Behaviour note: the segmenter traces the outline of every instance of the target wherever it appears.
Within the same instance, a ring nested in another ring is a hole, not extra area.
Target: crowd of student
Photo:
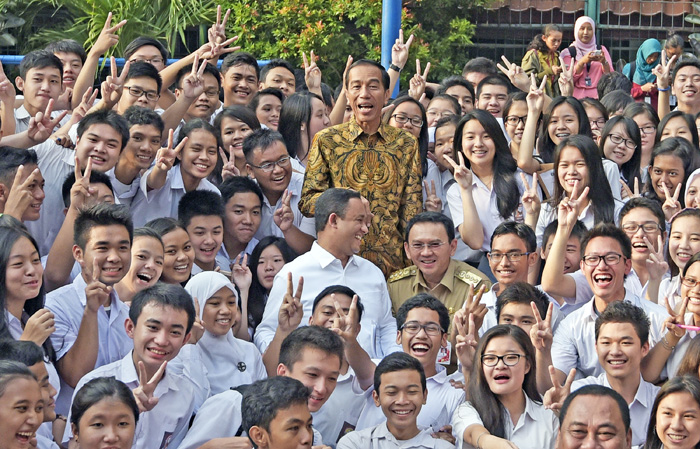
[[[123,21],[113,25],[111,13],[89,53],[74,41],[60,41],[25,56],[14,84],[0,71],[0,307],[0,449],[105,448],[171,449],[336,447],[345,448],[700,448],[700,225],[700,60],[682,54],[683,39],[647,40],[622,73],[614,71],[609,51],[596,43],[594,22],[586,16],[576,20],[572,46],[558,52],[565,33],[552,24],[534,39],[521,64],[476,58],[461,73],[433,85],[419,63],[408,89],[391,101],[390,94],[407,62],[413,37],[396,39],[388,71],[374,61],[348,59],[341,85],[334,91],[325,84],[312,52],[302,71],[277,58],[260,68],[254,56],[234,47],[220,10],[203,47],[168,67],[166,49],[156,40],[141,37],[127,45],[121,73],[112,58],[110,75],[93,90],[99,58],[117,44]]]

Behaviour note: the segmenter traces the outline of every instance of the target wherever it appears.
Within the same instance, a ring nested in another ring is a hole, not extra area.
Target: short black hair
[[[263,201],[263,194],[258,184],[252,179],[246,176],[234,176],[227,179],[219,186],[222,202],[225,207],[229,200],[237,193],[254,193],[259,199],[262,207]]]
[[[531,302],[534,302],[541,317],[545,319],[550,302],[546,294],[539,289],[526,282],[517,282],[504,289],[500,296],[498,296],[496,303],[496,314],[497,320],[500,320],[501,312],[506,305],[511,303],[520,304],[525,304],[529,306]]]
[[[190,224],[192,219],[197,216],[218,216],[223,223],[225,212],[224,205],[219,194],[206,190],[194,190],[186,193],[180,200],[178,204],[178,219],[186,229]]]
[[[128,230],[130,244],[133,242],[133,224],[130,211],[127,206],[117,204],[101,203],[81,210],[76,219],[74,225],[74,241],[81,249],[85,250],[87,242],[88,236],[93,228],[99,226],[105,226],[118,225],[123,226]]]
[[[674,69],[672,73],[671,82],[672,86],[675,81],[676,77],[678,73],[682,68],[690,66],[694,67],[700,71],[700,60],[693,58],[687,58],[689,59],[684,59],[676,64]]]
[[[139,106],[134,105],[129,107],[124,113],[123,116],[126,121],[129,128],[136,125],[150,125],[155,127],[162,134],[164,130],[164,123],[160,115],[153,110]]]
[[[620,90],[615,90],[608,93],[599,100],[604,106],[608,112],[609,115],[613,115],[615,113],[620,110],[624,110],[628,105],[635,102],[631,95],[627,93]]]
[[[275,418],[279,410],[283,410],[295,405],[307,405],[310,394],[310,390],[298,380],[285,376],[276,376],[254,382],[250,387],[245,389],[242,398],[241,406],[242,428],[247,434],[253,446],[257,448],[249,434],[252,427],[256,426],[264,429],[269,432],[271,423]]]
[[[382,84],[385,90],[388,90],[390,87],[390,77],[388,73],[384,67],[380,64],[375,61],[367,59],[361,59],[354,62],[347,71],[348,75],[353,68],[360,66],[366,66],[368,65],[376,68],[380,70],[381,74],[381,78]],[[349,80],[349,75],[345,79],[345,85],[347,89]]]
[[[121,150],[123,150],[129,139],[129,128],[125,119],[115,111],[106,109],[100,110],[88,114],[83,117],[78,124],[77,131],[78,138],[81,138],[84,132],[88,130],[92,125],[103,124],[110,126],[121,135]]]
[[[0,360],[6,360],[18,362],[28,367],[31,367],[38,363],[44,362],[45,359],[43,349],[35,343],[31,341],[4,339],[0,341]]]
[[[558,221],[559,220],[555,219],[545,227],[543,234],[542,241],[542,248],[545,248],[550,238],[556,233],[558,226]],[[571,232],[569,238],[573,237],[578,239],[580,243],[587,234],[588,230],[585,226],[580,220],[576,220],[573,227]]]
[[[62,39],[64,40],[55,41],[50,43],[46,46],[45,50],[55,54],[59,52],[64,53],[72,53],[77,55],[81,60],[84,65],[86,58],[86,52],[84,48],[81,44],[76,41],[72,39]]]
[[[603,324],[610,323],[630,323],[634,328],[636,333],[640,340],[642,345],[648,342],[650,329],[650,320],[642,308],[628,302],[622,301],[615,301],[608,305],[602,313],[597,317],[595,324],[595,337],[597,342],[600,330]]]
[[[179,311],[185,311],[187,315],[187,319],[186,334],[191,331],[195,318],[195,312],[193,299],[185,289],[181,285],[168,284],[160,282],[152,286],[137,293],[133,299],[129,311],[129,317],[135,326],[144,307],[149,304],[153,303],[163,307],[170,307]]]
[[[152,46],[156,47],[164,60],[164,64],[167,63],[167,59],[169,58],[169,52],[165,46],[159,41],[153,38],[145,36],[141,36],[136,38],[129,43],[126,47],[124,51],[124,59],[128,61],[135,52],[140,48],[144,46]]]
[[[401,371],[410,370],[417,371],[420,375],[423,393],[427,391],[427,384],[425,372],[421,363],[421,362],[409,354],[399,351],[390,354],[383,358],[377,366],[374,373],[374,391],[380,396],[381,377],[383,374]]]
[[[72,170],[71,173],[67,176],[62,185],[62,197],[64,205],[66,208],[70,207],[71,201],[71,197],[70,193],[71,189],[75,183],[75,174]],[[104,173],[96,170],[92,170],[90,175],[89,184],[103,184],[108,187],[110,191],[114,194],[113,186],[110,177]]]
[[[222,133],[222,123],[224,118],[230,118],[247,124],[253,131],[262,128],[254,111],[249,106],[237,105],[233,105],[223,108],[222,110],[216,117],[213,124],[220,134]]]
[[[628,77],[621,73],[614,70],[608,73],[604,73],[599,80],[597,87],[598,98],[603,98],[609,93],[615,91],[619,91],[630,94],[632,89],[632,82]]]
[[[442,94],[437,94],[433,96],[428,105],[428,108],[432,102],[436,100],[440,100],[441,99],[446,101],[450,104],[453,109],[454,115],[461,116],[462,112],[461,111],[461,106],[458,100],[454,97],[445,93],[440,93]]]
[[[630,417],[629,406],[623,397],[617,392],[607,387],[600,385],[586,385],[571,393],[565,400],[561,408],[559,416],[559,423],[561,428],[565,420],[568,410],[572,402],[579,396],[609,397],[614,400],[620,412],[625,428],[625,432],[628,432],[630,428]]]
[[[625,216],[634,209],[639,208],[646,208],[655,216],[660,227],[662,233],[665,229],[665,223],[666,219],[661,206],[659,202],[650,199],[645,197],[635,197],[627,201],[620,211],[618,215],[620,225],[622,225],[622,221]]]
[[[32,69],[41,69],[49,67],[58,69],[62,81],[63,71],[63,65],[59,58],[51,52],[44,50],[38,50],[27,53],[19,64],[19,72],[20,76],[24,81],[26,79],[28,71]]]
[[[476,96],[475,101],[479,98],[485,86],[490,85],[502,86],[506,88],[507,93],[509,93],[511,86],[508,79],[501,75],[497,74],[495,75],[491,75],[486,77],[482,80],[479,83],[476,90]]]
[[[361,199],[361,195],[354,190],[338,188],[330,188],[323,192],[318,198],[315,205],[315,212],[314,216],[315,222],[315,229],[317,233],[324,230],[331,214],[335,214],[344,220],[350,200],[354,198]]]
[[[258,91],[251,99],[247,106],[247,107],[253,111],[256,111],[262,96],[274,96],[279,99],[281,103],[284,103],[285,99],[283,92],[279,89],[274,87],[268,87]]]
[[[222,148],[223,144],[221,139],[221,135],[208,121],[198,118],[194,118],[185,123],[178,134],[177,142],[176,146],[182,142],[184,138],[189,136],[192,131],[200,129],[210,133],[215,139],[217,143],[217,148]],[[176,159],[175,163],[179,164],[179,159]],[[218,159],[218,151],[217,153],[217,161]]]
[[[0,146],[0,183],[4,184],[8,189],[12,187],[17,170],[20,165],[38,165],[38,156],[34,150],[21,149],[8,146]]]
[[[352,298],[357,295],[355,291],[349,287],[341,285],[332,285],[323,289],[315,298],[313,302],[312,309],[312,314],[315,313],[317,307],[321,300],[327,296],[334,294],[342,294]],[[357,305],[358,319],[358,323],[361,319],[364,311],[364,307],[362,304],[361,299],[358,295]]]
[[[280,142],[286,146],[283,136],[277,131],[266,128],[263,128],[256,130],[245,138],[243,142],[243,152],[247,162],[252,163],[253,154],[254,150],[258,149],[265,150],[272,146],[276,142]]]
[[[461,86],[465,88],[469,91],[472,96],[472,100],[474,100],[475,94],[474,87],[463,77],[458,75],[454,75],[443,79],[436,93],[437,95],[443,94],[447,94],[447,90],[455,86]]]
[[[476,57],[476,58],[469,60],[465,65],[462,72],[463,76],[473,72],[480,73],[488,75],[494,75],[498,74],[498,70],[495,62],[487,58],[483,57]]]
[[[181,82],[184,77],[191,73],[192,69],[192,64],[189,64],[181,69],[177,72],[174,85],[178,88],[182,88]],[[219,89],[221,86],[221,75],[218,69],[213,65],[208,62],[205,66],[203,73],[212,75],[216,79]]]
[[[130,63],[129,70],[125,80],[125,84],[129,79],[140,78],[150,78],[157,82],[157,90],[159,94],[162,89],[162,78],[160,74],[156,68],[151,64],[146,62],[140,61],[135,61],[137,62]]]
[[[588,232],[581,243],[581,258],[585,256],[586,247],[592,239],[599,237],[608,237],[617,241],[620,245],[623,256],[627,259],[631,259],[631,243],[630,239],[624,231],[616,226],[612,223],[600,223]]]
[[[438,315],[439,319],[439,323],[443,333],[446,333],[450,324],[450,318],[448,309],[442,302],[435,297],[427,293],[418,293],[418,294],[410,298],[400,306],[396,314],[396,321],[397,327],[400,331],[406,321],[408,313],[412,310],[418,308],[425,308],[435,311]]]
[[[247,65],[253,67],[255,71],[258,82],[260,78],[260,68],[258,64],[257,60],[252,54],[241,51],[237,52],[231,53],[223,59],[221,67],[221,71],[222,75],[225,75],[229,68],[234,67],[232,66]]]
[[[500,236],[511,234],[515,235],[522,240],[525,244],[527,251],[531,253],[536,251],[537,245],[536,235],[530,227],[523,223],[518,223],[514,221],[505,221],[498,225],[493,232],[490,241],[490,246],[492,246],[495,239]]]
[[[76,392],[71,405],[71,424],[75,425],[78,430],[80,421],[86,411],[99,402],[105,399],[109,399],[118,401],[126,405],[128,410],[132,412],[134,416],[134,423],[138,422],[140,412],[132,392],[128,386],[114,377],[97,377],[87,382]]]
[[[134,229],[134,239],[141,237],[145,237],[152,238],[160,242],[161,245],[163,245],[163,241],[161,236],[155,229],[144,226]]]
[[[281,343],[279,357],[279,363],[292,370],[295,363],[299,361],[303,356],[303,351],[307,348],[317,349],[331,356],[337,356],[340,366],[344,358],[344,342],[339,336],[329,329],[317,326],[304,326],[296,329],[289,334]]]
[[[439,212],[428,211],[419,213],[409,220],[408,224],[407,224],[404,236],[404,241],[408,242],[411,229],[415,225],[421,223],[438,223],[444,225],[448,238],[448,243],[451,243],[455,238],[455,227],[451,218]]]
[[[174,218],[170,217],[161,217],[152,220],[146,223],[144,227],[152,229],[156,232],[162,237],[178,229],[181,229],[186,232],[186,230],[179,221]]]
[[[283,59],[276,58],[271,60],[260,69],[259,80],[260,82],[264,82],[269,71],[277,67],[281,67],[287,70],[294,76],[295,72],[294,67],[287,61]]]

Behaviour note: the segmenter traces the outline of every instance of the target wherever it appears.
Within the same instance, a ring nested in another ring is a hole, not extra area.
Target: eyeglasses
[[[524,126],[527,116],[507,116],[505,120],[508,125],[515,126],[522,122]]]
[[[638,146],[631,139],[627,139],[619,135],[615,134],[609,134],[609,139],[613,144],[618,145],[623,142],[624,142],[625,147],[629,149],[633,150]]]
[[[145,95],[149,101],[155,101],[159,99],[160,95],[153,91],[146,91],[138,87],[132,86],[124,86],[132,96],[138,98]]]
[[[437,250],[447,242],[439,241],[435,241],[433,242],[425,243],[419,242],[415,242],[410,244],[411,249],[412,249],[416,251],[423,251],[426,247],[430,250]]]
[[[681,283],[685,286],[689,288],[693,288],[697,286],[700,282],[699,280],[691,278],[681,277]]]
[[[601,256],[599,255],[585,255],[582,259],[585,264],[590,267],[597,267],[602,259],[606,265],[611,266],[619,264],[623,256],[620,254],[611,252]]]
[[[219,95],[219,90],[217,89],[212,89],[214,88],[206,90],[204,92],[206,96],[211,98],[218,97]]]
[[[489,259],[495,263],[499,263],[503,258],[504,256],[511,262],[516,262],[520,261],[522,257],[531,254],[530,252],[511,252],[505,253],[493,252],[489,252],[488,255]]]
[[[640,127],[639,129],[642,134],[647,135],[652,134],[656,132],[656,127],[652,125],[646,125],[648,126]]]
[[[439,324],[435,323],[421,324],[416,321],[411,321],[404,323],[399,330],[404,330],[407,334],[414,335],[419,333],[422,328],[428,336],[436,336],[440,335],[445,332]]]
[[[164,62],[164,59],[160,57],[157,57],[153,58],[138,58],[130,59],[130,62],[144,62],[152,64],[160,64]]]
[[[418,127],[422,127],[423,123],[422,119],[416,118],[411,118],[407,116],[400,114],[395,114],[391,116],[398,124],[405,124],[409,121],[413,126]]]
[[[622,225],[622,229],[628,234],[633,234],[637,232],[640,227],[646,233],[651,233],[661,229],[661,228],[657,223],[651,222],[641,223],[629,222]]]
[[[501,360],[507,366],[514,366],[518,364],[521,358],[526,355],[513,353],[514,354],[506,354],[502,356],[499,356],[491,354],[485,354],[481,356],[482,364],[489,367],[493,367],[497,365]]]
[[[601,127],[605,126],[606,122],[605,118],[601,117],[597,119],[588,120],[591,126],[596,125],[600,128],[603,128]]]
[[[252,164],[248,164],[253,167],[261,170],[264,172],[272,172],[275,166],[278,166],[282,168],[288,166],[292,163],[290,162],[291,158],[290,156],[286,156],[276,161],[263,164],[259,166]]]

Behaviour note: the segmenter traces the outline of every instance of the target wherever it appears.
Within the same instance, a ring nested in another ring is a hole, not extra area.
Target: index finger
[[[521,180],[522,180],[525,187],[525,190],[528,191],[530,190],[530,186],[524,173],[525,172],[520,172]]]
[[[411,34],[405,44],[406,48],[408,49],[410,46],[414,39],[414,35],[412,34]]]
[[[148,383],[151,384],[155,383],[157,384],[163,376],[167,365],[167,361],[164,361],[156,372],[153,376],[149,381]]]
[[[138,361],[137,364],[138,371],[139,385],[142,386],[146,385],[148,381],[147,377],[147,373],[143,361]]]
[[[48,119],[52,118],[51,117],[51,113],[53,112],[54,100],[53,98],[48,101],[47,106],[45,110],[44,117],[46,117]]]
[[[198,53],[195,53],[194,59],[193,61],[192,68],[190,73],[193,77],[196,76],[197,71],[199,64],[199,57]]]
[[[505,63],[507,68],[510,69],[512,65],[512,64],[507,58],[505,55],[502,55],[501,58],[504,63]]]
[[[126,61],[123,68],[121,73],[117,79],[118,83],[121,85],[123,85],[127,75],[128,75],[131,62],[132,61]],[[116,62],[114,62],[115,67],[116,66]],[[110,57],[113,59],[114,61],[114,57]]]
[[[437,193],[436,188],[435,181],[433,180],[431,180],[431,192],[430,190],[431,195],[436,196]]]
[[[231,9],[227,9],[222,22],[221,22],[220,26],[225,30],[226,25],[228,20],[231,13]]]
[[[681,184],[680,182],[677,186],[673,196],[673,200],[676,201],[678,200],[681,188]]]
[[[543,78],[541,85],[540,84],[539,89],[544,91],[546,85],[547,79],[547,75],[544,75]]]
[[[88,157],[86,165],[86,168],[83,175],[81,179],[85,179],[89,182],[90,176],[91,178],[92,162],[92,158]]]
[[[687,297],[683,299],[680,310],[679,311],[679,315],[681,319],[682,322],[683,320],[689,299],[689,297]]]
[[[666,182],[662,181],[662,188],[664,192],[665,196],[667,200],[672,198],[668,189]]]
[[[398,43],[403,44],[404,42],[404,37],[403,30],[401,29],[399,29]]]
[[[216,18],[216,22],[215,23],[218,27],[221,21],[221,5],[217,5],[217,11]]]
[[[110,58],[110,67],[111,75],[113,79],[118,79],[118,72],[115,58],[112,55]]]
[[[425,70],[422,76],[424,80],[427,80],[427,77],[431,67],[431,63],[429,61],[426,66]]]
[[[93,266],[92,281],[94,282],[99,281],[100,270],[99,265],[97,258],[93,258]]]
[[[299,279],[296,292],[294,296],[295,298],[300,299],[301,299],[302,294],[303,290],[304,279],[303,276],[300,276]]]
[[[416,74],[420,76],[421,74],[421,69],[420,60],[418,59],[416,59]]]
[[[554,388],[561,388],[562,385],[559,382],[556,369],[553,365],[549,365],[548,369],[550,377],[550,380]]]
[[[634,193],[635,195],[639,195],[640,194],[639,187],[639,178],[637,177],[635,177],[634,182]]]
[[[540,324],[538,323],[542,322],[542,318],[538,308],[537,307],[535,302],[531,300],[530,304],[537,324]]]
[[[20,181],[23,175],[24,165],[19,165],[19,167],[17,168],[13,183],[12,185],[13,187],[19,185],[21,181]]]
[[[199,319],[200,317],[200,307],[199,302],[197,297],[195,297],[193,298],[194,302],[195,314],[196,319]]]
[[[222,157],[223,165],[227,165],[228,163],[228,157],[226,156],[226,152],[222,149],[224,148],[219,147],[219,152],[221,159]]]
[[[671,317],[676,316],[675,312],[672,309],[670,305],[667,296],[664,301],[664,304],[666,308],[667,312]]]
[[[459,168],[458,164],[448,155],[446,154],[442,157],[455,169]]]
[[[571,385],[573,382],[575,378],[576,373],[576,369],[572,368],[567,376],[566,380],[563,386],[566,389],[570,389]]]
[[[293,284],[292,273],[290,272],[288,272],[287,279],[287,295],[291,297],[293,293]]]
[[[303,66],[305,70],[308,70],[308,66],[309,66],[307,57],[305,53],[306,52],[302,52],[303,62]]]

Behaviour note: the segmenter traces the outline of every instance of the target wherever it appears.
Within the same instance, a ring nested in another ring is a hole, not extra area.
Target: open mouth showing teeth
[[[405,416],[410,414],[412,412],[408,410],[394,410],[393,413],[401,416]]]
[[[17,432],[16,435],[20,440],[27,440],[27,441],[35,436],[35,433],[33,432]]]
[[[595,282],[608,282],[612,281],[612,276],[607,274],[600,274],[593,277],[593,278]]]
[[[610,360],[608,363],[611,365],[617,366],[622,365],[626,363],[626,361],[620,360]]]
[[[139,279],[145,282],[150,282],[153,278],[154,277],[149,274],[145,273],[137,273],[136,275],[138,279]]]
[[[207,170],[208,168],[208,166],[203,164],[194,164],[196,168],[200,169],[201,170]]]
[[[570,133],[557,133],[554,135],[560,139],[562,139],[570,136]]]
[[[360,104],[362,105],[358,105],[358,109],[362,111],[368,111],[372,109],[373,109],[373,105],[369,104]]]
[[[686,437],[685,435],[669,434],[667,434],[668,438],[675,441],[681,441],[685,439]]]
[[[509,376],[505,374],[500,374],[495,376],[494,375],[494,380],[501,381],[506,381],[510,379],[510,376]]]
[[[179,266],[175,266],[172,268],[176,271],[186,271],[188,267],[187,265],[177,265]]]
[[[103,164],[107,160],[101,157],[92,155],[92,156],[89,157],[92,159],[93,163]]]
[[[635,243],[631,246],[636,249],[646,249],[649,247],[644,243],[638,242],[640,243]]]
[[[275,182],[280,182],[284,180],[285,176],[283,175],[280,177],[276,178],[272,178],[272,181]]]
[[[162,356],[167,354],[167,352],[151,348],[147,349],[152,353],[157,355]]]
[[[412,351],[417,354],[420,355],[426,354],[429,350],[430,349],[428,345],[420,343],[411,346]]]

